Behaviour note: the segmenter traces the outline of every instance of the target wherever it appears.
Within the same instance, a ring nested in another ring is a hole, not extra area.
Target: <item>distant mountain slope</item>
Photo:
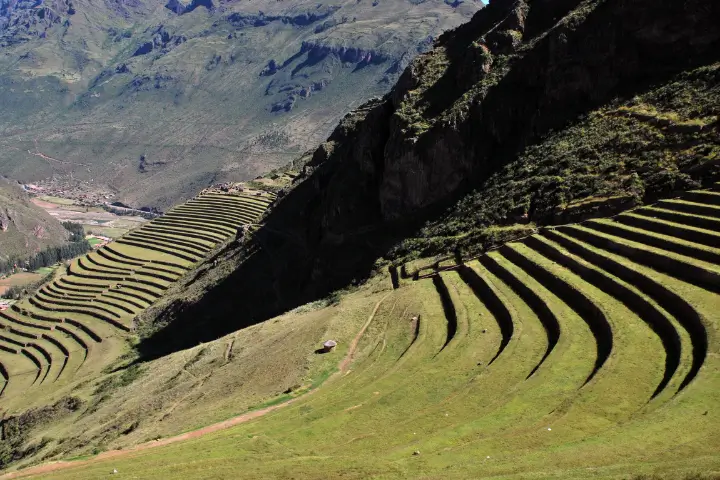
[[[65,242],[68,237],[68,233],[61,223],[31,202],[27,194],[21,190],[19,186],[0,177],[0,260],[16,257],[26,257],[48,246],[56,246]]]
[[[537,225],[571,222],[709,184],[720,177],[720,3],[709,0],[692,1],[693,9],[675,0],[572,0],[554,1],[494,0],[466,24],[441,36],[432,51],[415,59],[386,97],[369,102],[344,118],[325,143],[295,163],[304,166],[292,189],[282,195],[253,239],[262,250],[246,259],[243,250],[235,251],[235,271],[229,265],[190,288],[158,318],[175,320],[147,344],[149,350],[187,341],[198,342],[199,326],[209,339],[361,281],[382,265],[419,256],[455,253],[465,257],[529,231]],[[233,318],[233,312],[242,308],[246,316]],[[195,297],[196,303],[189,308],[186,300]]]
[[[199,0],[189,2],[137,0],[92,2],[85,0],[2,1],[0,12],[0,106],[0,173],[26,181],[71,173],[78,179],[105,183],[118,190],[121,199],[134,204],[166,207],[216,181],[247,179],[288,161],[321,142],[343,115],[369,98],[385,93],[414,56],[427,49],[441,32],[468,20],[483,5],[480,1],[342,0],[325,3],[306,0],[254,2]]]

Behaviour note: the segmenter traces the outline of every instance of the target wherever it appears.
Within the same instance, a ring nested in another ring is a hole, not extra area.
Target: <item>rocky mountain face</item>
[[[379,192],[382,217],[392,219],[414,213],[447,197],[467,183],[476,185],[529,145],[538,141],[550,132],[620,96],[627,98],[686,69],[718,61],[720,7],[717,3],[700,0],[679,5],[671,1],[504,1],[494,2],[493,7],[451,35],[443,37],[434,51],[416,62],[403,74],[388,101],[392,109],[383,156],[383,171]]]
[[[54,0],[47,2],[43,0],[1,0],[0,5],[0,46],[8,46],[29,41],[35,38],[45,38],[47,31],[55,26],[67,21],[67,18],[75,13],[74,7],[71,0]]]
[[[377,258],[467,251],[493,239],[496,231],[514,224],[550,223],[563,220],[578,204],[627,205],[702,184],[720,176],[720,4],[711,0],[495,0],[469,22],[441,36],[430,51],[411,62],[387,96],[369,102],[345,117],[325,143],[296,163],[304,165],[302,174],[269,215],[266,224],[248,245],[224,253],[227,261],[217,272],[207,271],[185,290],[186,300],[169,303],[145,321],[166,327],[143,344],[148,352],[183,345],[183,339],[223,334],[360,280],[378,267]]]
[[[372,97],[386,93],[415,55],[426,50],[441,33],[466,21],[484,5],[478,0],[447,3],[441,0],[412,1],[340,0],[330,3],[303,0],[253,2],[205,0],[100,0],[0,0],[0,107],[0,173],[25,181],[67,176],[112,187],[127,204],[167,207],[212,182],[248,179],[288,161],[320,143],[344,114]]]
[[[0,260],[6,260],[10,258],[24,258],[49,246],[58,246],[66,242],[68,238],[68,233],[61,223],[31,202],[28,196],[17,184],[0,177]]]

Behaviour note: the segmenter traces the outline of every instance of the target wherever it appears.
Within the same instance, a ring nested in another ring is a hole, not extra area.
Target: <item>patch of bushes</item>
[[[84,228],[81,224],[68,221],[64,221],[66,222],[62,222],[63,227],[70,232],[71,236],[70,237],[70,242],[80,242],[84,240],[85,234]]]
[[[104,401],[111,397],[112,392],[116,390],[130,385],[144,373],[144,368],[139,364],[132,364],[126,368],[120,374],[107,377],[98,383],[93,394],[93,402],[88,408],[86,413],[94,413]]]
[[[95,396],[104,394],[116,389],[127,386],[133,383],[136,379],[140,377],[143,372],[141,365],[137,364],[132,364],[126,368],[118,375],[112,376],[103,380],[103,381],[98,384],[94,393]]]
[[[37,444],[26,445],[30,432],[34,429],[78,410],[82,405],[82,401],[75,397],[65,397],[53,405],[29,410],[20,415],[7,418],[0,420],[0,464],[0,470],[5,468],[14,462],[35,454],[53,440],[43,437]]]

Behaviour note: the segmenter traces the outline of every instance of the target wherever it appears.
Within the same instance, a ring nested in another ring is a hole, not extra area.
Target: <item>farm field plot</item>
[[[39,281],[42,277],[41,273],[29,272],[21,272],[9,276],[6,278],[0,279],[0,296],[8,289],[13,286],[20,286],[27,285]]]
[[[10,287],[20,287],[31,286],[43,280],[47,276],[53,274],[57,269],[59,265],[53,265],[55,266],[42,267],[34,271],[22,271],[9,275],[4,278],[0,278],[0,295],[4,294]]]
[[[108,236],[114,238],[118,237],[132,229],[140,226],[149,221],[143,217],[129,215],[121,216],[109,212],[100,207],[89,207],[79,205],[73,200],[56,197],[39,196],[32,199],[33,203],[47,211],[51,215],[61,221],[69,221],[82,224],[86,231],[90,231],[96,234]]]
[[[66,272],[40,288],[34,295],[15,303],[0,315],[0,393],[4,406],[21,401],[29,388],[38,388],[50,391],[58,388],[57,382],[71,383],[73,379],[85,377],[119,355],[124,347],[123,337],[134,329],[134,318],[161,297],[168,288],[220,244],[232,238],[242,225],[255,221],[263,211],[258,205],[268,206],[271,200],[261,203],[247,196],[214,194],[200,196],[170,211],[166,216],[144,224],[115,241],[71,262]],[[176,221],[174,210],[187,210],[192,220],[191,226]]]
[[[672,228],[657,228],[671,220],[657,206],[641,208],[610,218],[546,229],[481,256],[431,273],[415,281],[405,278],[397,288],[375,296],[373,310],[366,300],[355,312],[352,302],[368,292],[350,294],[339,304],[344,318],[368,317],[352,347],[342,346],[339,354],[358,348],[337,366],[338,372],[310,395],[282,396],[267,405],[286,402],[282,408],[267,408],[223,424],[126,451],[110,451],[95,460],[72,462],[48,469],[49,478],[73,479],[100,477],[115,468],[136,478],[197,478],[237,476],[251,478],[441,478],[630,478],[662,472],[662,478],[714,478],[689,475],[720,472],[720,439],[717,435],[720,382],[720,244],[713,241],[718,232],[697,226],[720,218],[707,214],[715,197],[690,191],[694,211],[678,200],[683,215],[672,217]],[[179,434],[194,425],[186,420],[167,434]],[[290,329],[288,341],[275,347],[278,356],[294,342]],[[167,470],[167,458],[173,458],[173,469]],[[702,205],[703,219],[694,213]],[[318,375],[317,366],[307,377]]]

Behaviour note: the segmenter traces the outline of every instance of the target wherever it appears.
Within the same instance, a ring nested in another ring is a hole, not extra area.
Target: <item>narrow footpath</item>
[[[24,478],[91,464],[99,461],[127,456],[137,452],[171,444],[200,437],[238,425],[263,416],[271,412],[285,407],[318,391],[319,387],[301,396],[294,398],[283,403],[248,412],[224,421],[178,435],[140,444],[120,450],[110,450],[99,454],[89,459],[84,460],[60,461],[43,464],[0,475],[0,480],[6,480]],[[350,344],[348,351],[338,364],[338,369],[333,376],[348,374],[348,369],[354,358],[359,343],[366,330],[372,322],[380,306],[391,293],[388,293],[376,303],[368,319],[358,332]]]

